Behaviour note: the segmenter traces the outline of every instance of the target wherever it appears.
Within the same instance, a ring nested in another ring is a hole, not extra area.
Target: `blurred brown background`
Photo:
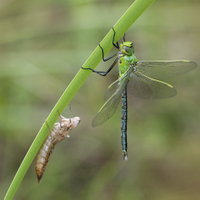
[[[200,199],[200,101],[199,82],[200,72],[199,68],[189,73],[168,81],[178,90],[178,95],[174,98],[162,100],[143,100],[128,96],[128,139],[129,159],[128,163],[122,160],[120,129],[121,108],[119,108],[114,116],[103,125],[95,128],[90,127],[92,120],[104,102],[103,96],[109,84],[117,79],[117,67],[105,78],[92,73],[71,102],[71,117],[80,116],[82,120],[81,125],[70,132],[71,137],[58,144],[55,149],[40,184],[37,183],[34,166],[35,160],[31,165],[14,198],[18,200],[52,199],[71,199],[92,200],[96,199],[113,200],[127,200],[131,199],[144,200],[183,200]],[[3,198],[15,174],[27,151],[47,116],[67,86],[88,57],[105,35],[132,3],[130,0],[123,1],[119,0],[60,0],[56,1],[48,0],[27,1],[23,0],[1,0],[0,5],[0,200]],[[184,59],[194,60],[199,66],[200,60],[199,52],[200,36],[200,1],[196,0],[156,0],[127,32],[126,39],[134,42],[135,54],[139,60]],[[96,69],[106,70],[112,62],[105,63],[101,62]],[[62,114],[66,117],[70,116],[69,108]],[[111,55],[117,51],[113,48],[107,56]]]

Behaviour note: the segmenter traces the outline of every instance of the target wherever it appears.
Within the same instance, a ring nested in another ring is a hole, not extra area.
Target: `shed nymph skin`
[[[46,168],[52,153],[54,148],[55,144],[63,140],[68,137],[70,137],[68,134],[71,130],[79,124],[81,120],[80,117],[68,118],[66,118],[61,115],[60,116],[60,124],[59,122],[55,123],[52,129],[49,133],[46,139],[42,145],[39,151],[36,159],[36,163],[35,168],[37,176],[38,182],[39,183]]]

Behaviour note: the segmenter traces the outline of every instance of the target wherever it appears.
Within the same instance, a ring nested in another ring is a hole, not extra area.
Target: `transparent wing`
[[[128,92],[134,96],[139,98],[146,99],[160,99],[172,97],[176,95],[177,93],[175,88],[169,84],[166,83],[149,77],[142,74],[137,71],[133,71],[133,72],[131,75],[130,80],[128,84]]]
[[[121,94],[119,92],[116,96],[115,93],[102,107],[99,111],[95,117],[92,122],[92,125],[93,127],[98,126],[102,124],[110,118],[111,118],[117,109],[118,106],[121,98]]]
[[[186,60],[178,60],[174,61],[143,61],[137,62],[137,64],[130,67],[125,74],[116,81],[110,85],[106,91],[105,96],[106,103],[103,106],[99,111],[92,122],[92,126],[96,126],[100,125],[110,118],[115,112],[117,108],[120,101],[122,92],[126,85],[128,84],[128,92],[136,97],[144,99],[158,99],[167,98],[175,96],[177,92],[174,87],[169,84],[155,79],[165,79],[174,77],[183,74],[192,70],[197,67],[197,64],[194,62]]]
[[[187,60],[179,60],[169,61],[165,60],[167,61],[139,61],[135,67],[135,70],[149,77],[156,79],[163,80],[177,76],[188,72],[192,70],[197,67],[197,64],[194,62]]]
[[[107,101],[120,87],[121,83],[121,79],[119,79],[117,80],[110,85],[107,89],[104,96],[104,100]]]
[[[122,83],[123,83],[123,87],[125,87],[124,84],[126,85],[129,81],[129,79],[134,69],[133,67],[130,67],[121,77],[110,85],[107,89],[104,96],[104,100],[107,101],[115,92],[116,94],[116,91],[120,90],[121,87],[122,87]],[[121,90],[122,92],[123,90],[123,89]]]
[[[102,124],[110,118],[111,118],[117,109],[118,106],[121,98],[122,92],[126,86],[129,80],[127,74],[127,76],[119,78],[119,79],[109,86],[107,90],[105,95],[105,99],[109,99],[106,102],[98,112],[94,119],[93,120],[92,125],[93,127],[98,126]],[[129,73],[130,75],[130,72]]]

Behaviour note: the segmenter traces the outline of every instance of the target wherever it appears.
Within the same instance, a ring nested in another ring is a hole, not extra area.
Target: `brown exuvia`
[[[39,151],[36,159],[36,163],[35,168],[37,176],[38,182],[39,183],[46,168],[53,150],[56,143],[57,143],[63,140],[67,137],[71,137],[68,134],[71,130],[79,124],[81,120],[79,117],[70,118],[66,118],[61,115],[60,116],[60,124],[59,122],[55,123],[52,129],[49,133],[46,139],[42,145]]]

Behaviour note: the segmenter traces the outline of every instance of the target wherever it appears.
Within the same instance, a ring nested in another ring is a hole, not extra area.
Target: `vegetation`
[[[33,162],[30,167],[16,194],[14,199],[79,199],[133,199],[171,199],[197,199],[200,195],[198,190],[199,178],[198,156],[199,122],[200,116],[199,112],[198,75],[198,70],[183,76],[172,82],[178,91],[177,97],[171,99],[155,101],[146,101],[130,97],[128,101],[129,105],[128,141],[129,149],[129,163],[124,163],[121,156],[120,135],[119,125],[120,119],[120,110],[106,124],[94,129],[90,127],[91,121],[103,102],[103,96],[107,86],[117,78],[117,70],[104,79],[92,74],[70,103],[73,110],[66,109],[62,114],[66,117],[79,115],[82,120],[81,125],[71,132],[71,137],[57,146],[54,151],[48,167],[40,184],[38,185]],[[3,1],[0,6],[0,61],[1,65],[0,72],[1,87],[0,92],[0,127],[1,146],[0,157],[2,161],[0,167],[0,197],[3,198],[19,166],[36,135],[40,126],[66,87],[92,51],[129,6],[132,1],[83,1],[30,1],[19,1]],[[199,62],[198,49],[199,40],[198,3],[179,3],[160,1],[153,4],[136,22],[127,32],[127,39],[134,42],[137,59],[190,59]],[[51,127],[58,117],[56,113],[48,122]],[[103,45],[107,53],[112,46],[105,41]],[[101,63],[97,69],[105,69],[110,65]],[[118,39],[123,34],[119,32]],[[44,132],[48,133],[46,127]]]

